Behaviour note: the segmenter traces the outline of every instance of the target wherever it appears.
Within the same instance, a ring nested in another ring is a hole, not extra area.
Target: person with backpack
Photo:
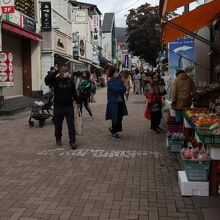
[[[92,120],[92,112],[89,105],[90,98],[91,92],[91,88],[90,73],[89,71],[85,71],[82,76],[82,79],[80,83],[79,82],[78,92],[79,90],[80,107],[80,111],[82,114],[82,109],[84,103],[85,110],[86,109],[91,117]]]

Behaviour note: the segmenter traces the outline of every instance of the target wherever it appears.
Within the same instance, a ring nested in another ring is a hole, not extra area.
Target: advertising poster
[[[169,43],[168,48],[169,71],[169,75],[172,79],[174,77],[176,72],[179,70],[184,70],[189,73],[193,74],[195,69],[194,63],[195,59],[195,55],[194,46],[195,45],[194,38],[188,35],[187,35],[183,37],[176,40],[176,41]]]
[[[12,62],[13,60],[13,56],[11,52],[0,52],[0,86],[3,87],[9,87],[13,86],[13,66]]]

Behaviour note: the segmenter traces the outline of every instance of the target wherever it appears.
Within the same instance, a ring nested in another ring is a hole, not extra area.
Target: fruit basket
[[[187,177],[189,181],[208,181],[210,163],[211,159],[206,152],[205,148],[204,147],[200,147],[192,148],[194,147],[189,147],[181,150],[181,154],[182,162],[185,172],[186,170]]]
[[[176,139],[168,138],[168,141],[171,153],[172,152],[177,152],[179,153],[183,147],[184,143],[184,139]]]
[[[170,151],[173,152],[180,153],[180,152],[184,145],[185,138],[183,134],[184,133],[169,133],[167,134],[168,140],[168,144],[170,148]]]
[[[208,134],[209,133],[205,134],[200,131],[202,130],[196,129],[196,133],[195,131],[196,136],[199,140],[200,141],[205,144],[220,144],[220,135],[216,135]]]
[[[209,174],[210,160],[206,160],[202,161],[200,160],[196,160],[184,159],[182,158],[184,170],[186,171],[187,177],[189,181],[207,181],[208,179]]]

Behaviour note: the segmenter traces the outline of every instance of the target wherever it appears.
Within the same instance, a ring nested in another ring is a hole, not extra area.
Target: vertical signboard
[[[15,9],[15,7],[14,0],[2,0],[0,1],[2,12],[3,14],[8,13],[6,14],[13,13],[14,13]]]
[[[51,2],[41,2],[41,23],[42,27],[41,25],[41,30],[45,32],[50,31],[52,30],[51,19]]]
[[[13,66],[12,62],[13,60],[13,56],[11,52],[0,52],[0,86],[3,87],[9,87],[13,86]]]
[[[99,41],[100,41],[99,37],[101,36],[99,36],[100,30],[100,19],[99,15],[93,15],[92,19],[93,23],[93,44],[95,45],[99,45]]]
[[[187,35],[183,37],[176,40],[176,41],[169,43],[168,47],[169,49],[168,57],[169,59],[169,74],[171,78],[173,78],[178,70],[184,70],[187,72],[193,73],[194,71],[194,57],[195,53],[194,51],[194,47],[195,41],[194,43],[194,38],[188,35]]]
[[[124,67],[127,68],[129,67],[129,57],[127,53],[124,57]]]

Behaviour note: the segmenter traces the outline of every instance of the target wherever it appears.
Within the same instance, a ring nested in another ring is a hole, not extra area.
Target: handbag
[[[148,106],[146,106],[144,110],[144,117],[149,120],[151,119],[151,113]]]
[[[75,126],[75,130],[76,134],[81,136],[82,134],[82,115],[80,111],[80,110],[77,109],[78,113],[77,111],[77,114],[75,114],[74,122]]]

